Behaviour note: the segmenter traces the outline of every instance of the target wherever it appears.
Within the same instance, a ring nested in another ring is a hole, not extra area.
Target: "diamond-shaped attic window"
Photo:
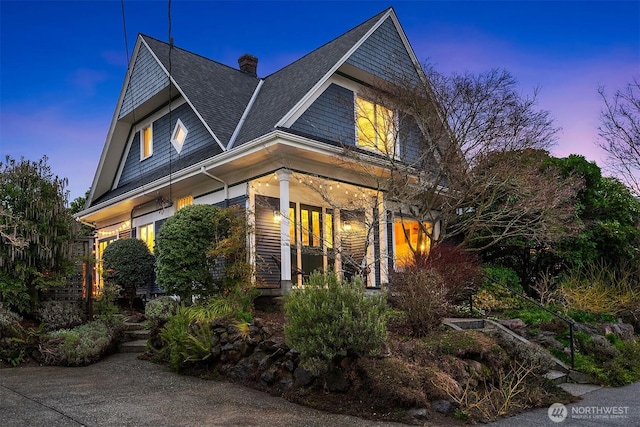
[[[187,129],[180,119],[178,119],[175,127],[172,134],[171,143],[179,155],[182,149],[188,133]]]

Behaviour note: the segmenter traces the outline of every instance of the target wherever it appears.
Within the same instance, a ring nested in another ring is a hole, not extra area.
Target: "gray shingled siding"
[[[346,62],[354,66],[383,79],[389,80],[399,76],[419,79],[414,65],[391,19],[387,18],[375,32],[350,56]],[[411,73],[409,76],[405,73]]]
[[[425,142],[420,129],[413,117],[408,115],[403,115],[399,121],[399,136],[401,148],[401,156],[406,163],[413,164],[420,158],[424,149],[423,145]]]
[[[142,44],[135,62],[132,75],[124,97],[122,106],[118,119],[122,118],[168,85],[169,81],[168,77],[146,47]]]
[[[347,145],[355,145],[354,108],[354,96],[352,91],[335,84],[331,84],[302,115],[291,127],[291,129],[312,136],[326,139]]]
[[[259,279],[260,287],[280,287],[280,259],[281,255],[280,236],[280,224],[273,222],[273,211],[279,209],[279,199],[263,196],[256,196],[255,207],[256,251],[256,264],[257,275]]]
[[[148,174],[168,164],[170,159],[173,163],[184,157],[203,149],[210,148],[210,156],[221,153],[221,149],[188,105],[184,104],[171,112],[171,126],[169,126],[169,114],[160,118],[153,123],[153,154],[148,158],[140,161],[140,136],[139,131],[134,137],[118,186],[119,187]],[[179,156],[170,141],[170,134],[173,130],[178,118],[182,121],[189,132]]]

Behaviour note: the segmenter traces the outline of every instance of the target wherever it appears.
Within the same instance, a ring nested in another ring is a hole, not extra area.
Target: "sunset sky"
[[[259,57],[258,76],[264,77],[389,7],[393,6],[418,58],[445,73],[481,72],[502,67],[516,76],[523,94],[531,94],[538,87],[539,108],[549,110],[562,130],[552,155],[581,154],[603,167],[603,156],[595,146],[601,101],[597,89],[603,85],[609,93],[622,88],[640,73],[640,2],[599,1],[325,1],[171,1],[171,35],[176,46],[237,68],[237,58],[245,52]],[[83,195],[91,184],[121,88],[137,34],[143,33],[164,41],[169,39],[168,1],[124,1],[126,41],[121,1],[0,1],[0,155],[36,160],[47,154],[53,173],[69,179],[70,199]]]

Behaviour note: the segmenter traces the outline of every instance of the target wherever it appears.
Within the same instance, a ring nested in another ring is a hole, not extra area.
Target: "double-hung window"
[[[140,160],[143,160],[149,157],[153,154],[153,135],[152,124],[148,124],[141,129],[140,134]]]
[[[394,156],[396,152],[396,128],[394,111],[388,108],[370,101],[363,98],[357,97],[356,104],[357,146],[376,151],[390,156]]]

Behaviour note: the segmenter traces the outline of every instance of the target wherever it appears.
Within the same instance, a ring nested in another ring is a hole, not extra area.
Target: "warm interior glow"
[[[273,212],[273,217],[274,223],[280,223],[281,221],[281,213],[279,211],[275,210]]]
[[[142,132],[142,159],[146,158],[152,155],[152,128],[150,124],[144,128]]]
[[[430,248],[430,239],[429,235],[432,228],[430,223],[423,223],[422,228],[417,221],[398,218],[394,219],[394,233],[395,237],[394,246],[394,251],[396,262],[396,266],[401,268],[410,264],[414,259],[415,252],[422,253],[428,252]]]
[[[356,98],[356,114],[358,133],[357,145],[362,147],[378,151],[392,156],[395,151],[394,122],[394,114],[392,110],[382,106],[361,98]]]
[[[175,209],[179,210],[185,207],[193,204],[193,196],[189,195],[178,199],[177,204],[176,202],[177,208]]]
[[[144,241],[147,245],[152,254],[154,250],[154,224],[152,223],[139,227],[140,233],[139,239]]]

